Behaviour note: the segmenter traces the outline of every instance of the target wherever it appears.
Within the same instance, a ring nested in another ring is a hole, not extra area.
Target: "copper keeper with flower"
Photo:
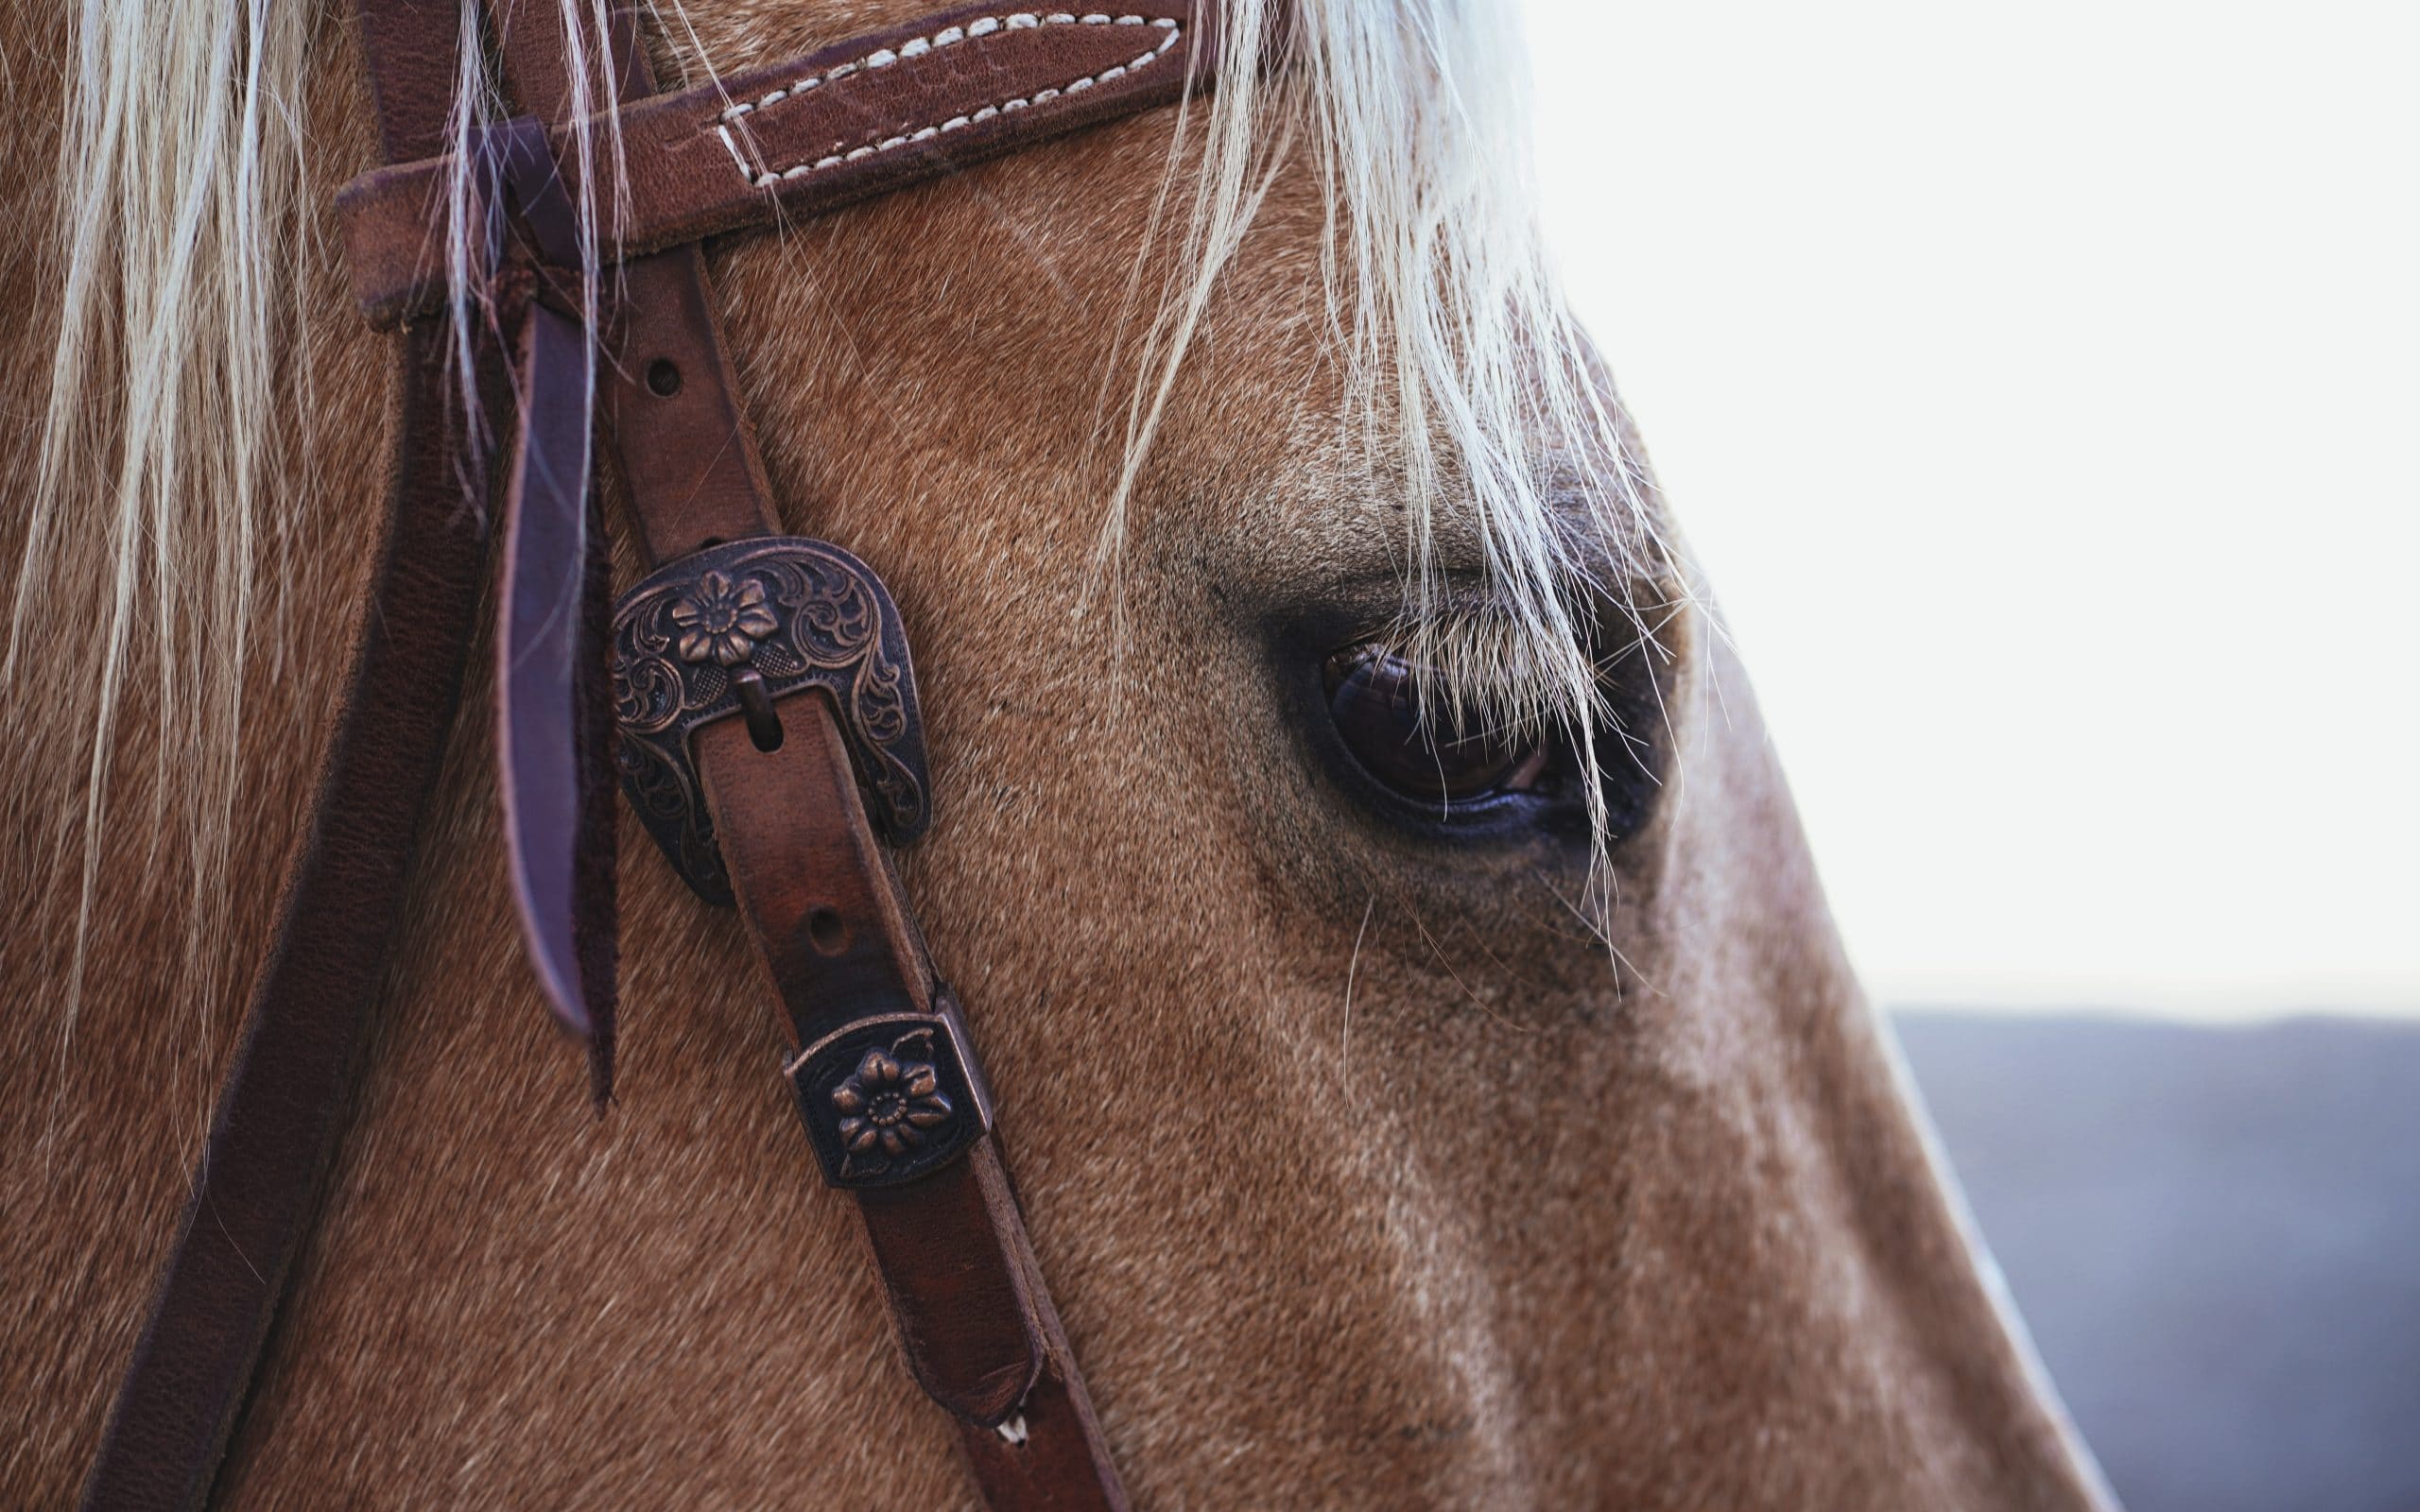
[[[849,1022],[804,1049],[786,1068],[799,1113],[829,1183],[845,1189],[894,1185],[913,1179],[957,1158],[992,1127],[991,1099],[971,1054],[955,1002],[944,993],[935,996],[936,1013],[879,1013]]]

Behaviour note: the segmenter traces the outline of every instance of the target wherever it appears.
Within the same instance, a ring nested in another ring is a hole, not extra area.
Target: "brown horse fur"
[[[1305,617],[1378,624],[1399,600],[1400,526],[1387,482],[1337,446],[1319,299],[1320,197],[1295,173],[1278,179],[1149,457],[1113,616],[1098,607],[1098,334],[1125,289],[1175,115],[1165,111],[817,223],[717,249],[715,265],[745,390],[792,528],[844,542],[887,574],[915,639],[941,820],[902,865],[941,968],[961,988],[994,1084],[1037,1247],[1139,1506],[2079,1508],[2102,1497],[1995,1303],[1845,963],[1743,678],[1702,609],[1671,620],[1667,777],[1651,824],[1616,848],[1608,950],[1580,920],[1586,861],[1560,847],[1473,848],[1425,841],[1367,815],[1307,758],[1269,627]],[[483,720],[463,718],[425,829],[365,1083],[314,1240],[220,1486],[229,1505],[955,1506],[972,1500],[942,1419],[901,1367],[847,1202],[819,1187],[777,1076],[778,1022],[735,918],[700,905],[626,828],[626,1039],[618,1103],[593,1113],[576,1053],[549,1028],[510,921]],[[192,947],[150,707],[121,719],[78,1022],[63,1025],[84,750],[43,669],[41,627],[8,690],[0,1126],[0,1502],[64,1505],[90,1458],[167,1244],[335,705],[368,565],[385,346],[352,316],[330,253],[294,268],[316,394],[297,466],[316,486],[297,534],[276,543],[288,595],[247,676],[248,757],[221,931]],[[71,8],[26,3],[9,16],[16,130],[0,146],[9,214],[1,377],[12,433],[40,414],[56,301],[38,273]],[[306,124],[320,190],[372,160],[349,29],[323,23]],[[917,8],[798,0],[711,29],[726,60],[776,56]],[[32,470],[23,446],[7,461],[12,552]],[[1447,531],[1443,565],[1476,570],[1469,531]]]

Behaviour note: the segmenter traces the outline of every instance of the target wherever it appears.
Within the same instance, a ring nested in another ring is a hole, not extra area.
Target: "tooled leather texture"
[[[1111,10],[1020,10],[1015,3],[967,6],[671,94],[633,101],[617,113],[629,190],[613,237],[621,255],[639,256],[717,234],[818,215],[1018,150],[1045,139],[1172,101],[1207,81],[1216,63],[1216,8],[1184,0],[1122,0]],[[373,324],[388,325],[435,306],[446,286],[441,242],[425,234],[443,195],[449,165],[435,157],[373,171],[350,183],[337,199],[355,298]],[[578,154],[558,152],[571,172]]]

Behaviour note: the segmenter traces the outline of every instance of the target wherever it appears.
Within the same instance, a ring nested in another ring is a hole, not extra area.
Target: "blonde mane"
[[[158,829],[182,842],[153,859],[182,868],[192,889],[191,937],[212,932],[240,784],[241,676],[247,658],[286,656],[285,542],[314,490],[285,430],[308,421],[313,362],[289,271],[322,229],[329,185],[305,182],[303,102],[319,9],[262,0],[85,0],[60,150],[57,234],[43,276],[57,291],[59,332],[9,623],[5,671],[14,688],[37,637],[69,709],[34,712],[16,692],[0,716],[14,738],[38,720],[86,733],[82,827],[59,833],[54,880],[75,870],[88,915],[109,803],[110,757],[130,697],[157,707]],[[1628,599],[1601,564],[1660,561],[1637,467],[1624,450],[1607,389],[1562,303],[1538,229],[1518,9],[1448,0],[1295,0],[1290,42],[1301,66],[1265,74],[1257,58],[1279,11],[1276,0],[1223,0],[1228,44],[1194,163],[1173,147],[1169,183],[1192,167],[1182,276],[1150,301],[1100,551],[1114,569],[1125,537],[1128,498],[1194,334],[1280,160],[1305,152],[1328,190],[1325,296],[1352,396],[1337,422],[1405,482],[1407,635],[1423,636],[1437,588],[1432,545],[1447,510],[1466,511],[1502,613],[1490,634],[1433,638],[1452,693],[1481,687],[1501,714],[1568,726],[1586,746],[1601,725],[1589,604]],[[454,118],[457,143],[495,110],[480,47],[467,46]],[[600,19],[605,0],[556,0],[573,35]],[[612,207],[586,206],[591,247],[611,236]],[[1556,483],[1574,456],[1584,461],[1587,487]],[[80,922],[69,998],[80,983],[86,920]],[[685,18],[669,3],[659,19],[685,39]]]

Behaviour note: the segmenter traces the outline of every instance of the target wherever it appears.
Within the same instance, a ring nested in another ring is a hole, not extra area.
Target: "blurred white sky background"
[[[2009,6],[1851,0],[1831,4],[1529,0],[1547,192],[1570,289],[1618,376],[1685,529],[1707,561],[1781,747],[1849,942],[1877,999],[2007,1006],[2102,1005],[2226,1017],[2317,1008],[2420,1013],[2420,4],[2055,1]]]

